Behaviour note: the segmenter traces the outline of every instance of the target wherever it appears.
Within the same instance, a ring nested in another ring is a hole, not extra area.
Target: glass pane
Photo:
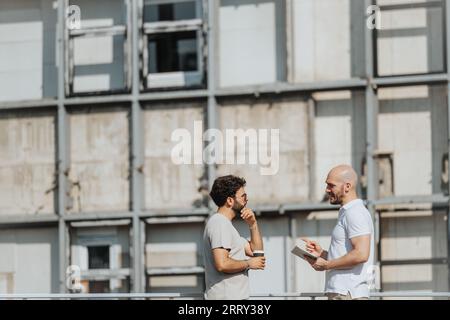
[[[197,53],[197,40],[196,31],[190,31],[188,32],[180,32],[155,35],[150,37],[148,42],[149,60],[148,65],[149,73],[176,72],[177,71],[194,71],[198,70]]]
[[[110,281],[108,280],[104,280],[106,281],[89,281],[89,293],[109,293],[110,291]]]
[[[144,22],[174,21],[181,20],[187,20],[196,18],[196,2],[180,2],[178,3],[147,5],[144,6]]]
[[[109,269],[109,246],[92,246],[88,247],[88,257],[89,269]]]

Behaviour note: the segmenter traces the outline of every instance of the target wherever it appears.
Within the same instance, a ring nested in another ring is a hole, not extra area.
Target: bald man
[[[326,277],[325,292],[329,300],[369,299],[369,277],[372,270],[374,250],[374,231],[371,215],[364,205],[362,200],[358,199],[356,191],[358,180],[357,174],[350,165],[341,165],[332,169],[329,173],[326,180],[326,190],[330,203],[340,205],[338,220],[331,237],[331,243],[328,251],[324,250],[317,242],[302,238],[306,243],[307,250],[316,255],[317,259],[307,258],[310,265],[317,271],[326,271]]]

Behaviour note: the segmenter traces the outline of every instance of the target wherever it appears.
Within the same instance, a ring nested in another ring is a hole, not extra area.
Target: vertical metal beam
[[[142,284],[145,277],[142,258],[141,254],[142,250],[140,232],[141,228],[139,216],[143,206],[144,179],[143,174],[143,146],[142,139],[143,135],[142,128],[142,112],[139,100],[139,90],[140,86],[139,69],[139,12],[138,0],[132,0],[132,28],[131,32],[132,36],[132,99],[130,123],[131,141],[131,155],[130,159],[131,181],[131,209],[133,214],[131,234],[132,248],[132,291],[138,293],[143,292]]]
[[[307,130],[308,152],[309,156],[308,157],[308,166],[309,184],[309,188],[308,197],[312,204],[316,201],[316,168],[315,145],[314,135],[315,125],[315,117],[316,103],[312,96],[308,100],[307,104],[308,110],[308,121],[307,126],[308,126]]]
[[[57,32],[58,36],[57,53],[58,57],[57,98],[58,102],[56,131],[57,143],[56,153],[57,163],[57,178],[58,182],[57,195],[57,212],[59,217],[58,230],[59,262],[59,291],[64,294],[67,289],[65,283],[65,275],[68,264],[68,256],[66,250],[67,243],[66,228],[64,217],[66,210],[67,178],[67,171],[69,167],[68,145],[67,134],[67,113],[64,104],[65,91],[64,84],[65,62],[65,47],[66,45],[64,36],[66,31],[65,27],[66,17],[66,0],[58,0],[58,19]]]
[[[373,201],[377,199],[378,193],[378,175],[377,164],[375,158],[375,154],[377,147],[377,133],[378,100],[376,94],[376,89],[373,84],[374,72],[374,58],[375,54],[374,47],[374,32],[365,25],[365,62],[366,68],[365,72],[368,82],[365,93],[366,109],[366,148],[367,170],[366,176],[367,178],[367,192],[368,208],[372,215],[375,225],[375,237],[376,241],[379,241],[379,232],[378,219],[375,219],[376,213]],[[365,0],[365,10],[374,3],[372,0]],[[379,257],[375,255],[377,262]]]
[[[450,158],[450,73],[449,69],[450,63],[450,29],[449,31],[450,23],[450,0],[446,0],[445,3],[445,28],[444,28],[446,36],[446,64],[445,62],[448,80],[447,85],[447,104],[448,120],[447,124],[448,134],[448,141],[447,146],[448,144],[449,160]],[[449,206],[447,209],[447,253],[448,275],[448,289],[450,289],[450,200],[449,202]],[[450,191],[450,170],[448,170],[449,178],[448,180],[449,186],[448,190]]]
[[[287,252],[296,245],[297,235],[297,220],[296,215],[290,213],[289,218],[289,228],[290,248],[286,248],[285,252],[286,257],[285,262],[285,274],[286,274],[285,278],[287,282],[285,288],[288,292],[297,292],[298,289],[297,284],[296,261],[290,253]]]
[[[216,28],[216,23],[217,1],[213,0],[207,0],[208,19],[207,43],[208,47],[207,66],[207,76],[208,98],[207,108],[206,113],[207,123],[206,127],[209,129],[214,128],[218,128],[218,114],[216,96],[216,84],[217,82],[215,66],[217,61],[216,56],[216,44],[215,40]],[[214,164],[207,165],[208,185],[210,190],[216,176],[216,169]]]

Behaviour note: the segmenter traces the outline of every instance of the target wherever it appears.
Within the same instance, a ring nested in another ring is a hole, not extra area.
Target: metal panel
[[[450,72],[450,29],[449,31],[450,23],[450,0],[445,0],[445,21],[446,47],[446,64],[448,80],[447,87],[447,96],[448,118],[448,127],[447,125],[448,133],[448,154],[450,159]],[[447,213],[447,262],[448,282],[448,286],[450,289],[450,197],[449,199],[449,207]],[[449,186],[448,190],[450,190],[450,169],[448,174],[449,174],[448,180]]]
[[[138,1],[132,1],[132,28],[131,32],[132,36],[132,96],[131,116],[130,118],[131,124],[131,162],[130,166],[131,170],[131,207],[133,214],[131,233],[132,235],[131,239],[133,252],[132,253],[132,292],[143,292],[144,288],[142,287],[144,275],[142,256],[143,249],[141,246],[141,227],[139,215],[143,207],[144,192],[143,165],[143,142],[141,137],[143,137],[142,112],[138,97],[140,85],[139,73],[139,39],[140,35],[139,14],[140,5],[138,5]]]

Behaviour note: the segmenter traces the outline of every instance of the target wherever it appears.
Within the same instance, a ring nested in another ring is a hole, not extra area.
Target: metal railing
[[[171,300],[180,299],[203,299],[203,293],[104,293],[100,294],[96,293],[66,294],[31,294],[0,294],[0,300],[70,300],[75,299],[88,300],[100,300],[123,299],[133,300],[134,299],[142,300],[163,299]],[[391,291],[389,292],[374,292],[370,294],[370,300],[378,300],[384,298],[445,298],[450,299],[450,292],[434,292],[412,291]],[[322,291],[321,293],[272,293],[252,294],[250,299],[296,299],[309,298],[312,300],[319,298],[327,298]]]

